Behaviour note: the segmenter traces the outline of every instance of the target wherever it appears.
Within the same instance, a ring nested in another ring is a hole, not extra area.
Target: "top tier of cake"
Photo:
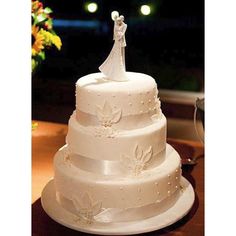
[[[118,82],[105,79],[104,75],[101,73],[90,74],[79,79],[76,84],[76,117],[79,123],[86,126],[90,125],[95,126],[101,124],[101,116],[105,117],[110,115],[113,127],[124,129],[140,128],[153,123],[153,116],[161,115],[160,102],[157,97],[158,93],[156,82],[153,78],[145,74],[131,72],[127,72],[128,81],[124,82]],[[112,124],[102,124],[108,126]]]

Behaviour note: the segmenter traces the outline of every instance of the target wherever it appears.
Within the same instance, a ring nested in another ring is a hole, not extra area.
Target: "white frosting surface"
[[[150,112],[152,115],[155,110],[157,101],[157,89],[155,80],[151,77],[141,73],[127,72],[128,81],[122,82],[118,82],[105,79],[104,75],[102,73],[98,73],[90,74],[79,79],[76,84],[76,111],[79,118],[79,112],[81,111],[89,114],[96,115],[97,106],[103,106],[106,101],[111,103],[113,108],[118,108],[122,109],[122,116],[134,115],[141,114]]]
[[[180,163],[180,158],[177,152],[169,145],[167,145],[167,152],[165,161],[160,165],[155,168],[144,171],[138,177],[122,176],[117,177],[100,175],[85,171],[78,168],[71,163],[65,162],[63,158],[59,156],[54,159],[55,178],[56,190],[63,196],[68,199],[72,199],[73,196],[77,196],[80,198],[84,193],[88,193],[95,202],[102,202],[103,208],[118,208],[137,207],[164,200],[166,198],[171,196],[175,191],[179,191],[180,178],[181,174]]]
[[[56,154],[54,160],[54,167],[55,173],[54,180],[59,204],[66,209],[76,215],[83,221],[90,224],[94,221],[105,222],[119,222],[150,217],[163,211],[175,204],[180,192],[180,183],[181,173],[180,158],[178,154],[170,145],[166,144],[166,119],[161,110],[156,82],[152,77],[141,73],[127,72],[128,81],[120,82],[105,79],[102,73],[96,73],[85,76],[79,79],[76,84],[76,109],[70,118],[66,140],[67,145]]]
[[[132,155],[132,151],[137,143],[145,149],[152,145],[154,154],[160,153],[166,146],[166,119],[164,116],[159,120],[151,125],[147,126],[143,128],[137,129],[130,131],[125,130],[117,131],[117,134],[112,138],[108,138],[103,136],[99,138],[96,134],[96,127],[85,127],[79,124],[75,118],[75,114],[73,114],[70,119],[68,129],[68,133],[66,139],[66,141],[70,148],[72,152],[78,154],[95,159],[106,160],[119,160],[122,153],[123,154]]]

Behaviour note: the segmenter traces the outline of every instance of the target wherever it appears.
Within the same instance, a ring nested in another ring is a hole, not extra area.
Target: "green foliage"
[[[40,63],[46,58],[44,49],[48,49],[52,46],[54,46],[59,50],[60,50],[62,45],[61,40],[57,35],[53,29],[53,21],[50,15],[51,12],[52,14],[52,9],[48,7],[44,8],[42,3],[40,1],[32,0],[32,10],[31,14],[32,18],[32,73]]]
[[[46,7],[44,10],[45,15],[46,14],[49,14],[53,12],[51,9],[52,8]]]

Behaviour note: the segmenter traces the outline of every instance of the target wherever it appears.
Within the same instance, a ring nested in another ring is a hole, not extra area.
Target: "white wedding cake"
[[[64,155],[56,155],[54,159],[55,174],[54,178],[57,200],[61,206],[78,217],[78,222],[91,224],[96,223],[103,224],[144,219],[159,214],[172,206],[180,196],[180,190],[181,168],[179,155],[170,145],[166,144],[166,119],[161,110],[156,81],[151,77],[142,73],[126,72],[129,80],[125,82],[119,82],[108,80],[100,73],[90,74],[79,79],[76,84],[76,109],[70,118],[66,141],[67,145],[60,150]]]
[[[85,232],[101,234],[130,234],[149,231],[169,225],[184,216],[193,204],[194,194],[188,183],[181,175],[181,163],[179,155],[171,146],[166,143],[166,119],[161,110],[161,105],[158,96],[157,84],[153,78],[145,74],[125,71],[125,60],[124,47],[126,46],[125,33],[127,26],[124,22],[124,17],[115,12],[114,17],[114,45],[109,55],[105,61],[99,68],[102,73],[89,74],[79,79],[76,84],[76,108],[70,118],[66,140],[66,145],[57,152],[54,158],[54,179],[48,183],[42,194],[42,204],[45,210],[53,219],[66,226]],[[186,188],[182,187],[185,182]]]

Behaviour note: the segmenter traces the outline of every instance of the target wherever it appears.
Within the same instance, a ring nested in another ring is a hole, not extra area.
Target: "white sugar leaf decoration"
[[[112,112],[112,116],[111,123],[116,123],[120,120],[122,111],[120,110],[122,109],[118,109]]]
[[[73,197],[72,200],[72,202],[76,210],[76,211],[80,212],[83,207],[83,204],[79,201],[80,200],[75,197]]]
[[[96,127],[93,133],[96,137],[101,137],[114,138],[117,134],[118,132],[114,129],[111,127],[105,127],[101,126],[103,127]]]
[[[153,153],[152,147],[150,146],[147,151],[143,154],[142,160],[144,164],[148,162],[151,158]]]
[[[111,107],[107,102],[106,100],[103,107],[103,115],[106,117],[110,117],[112,114],[112,108]]]
[[[138,161],[139,160],[141,159],[143,154],[143,150],[140,149],[138,145],[136,145],[134,153],[135,153],[135,157]]]
[[[99,106],[97,106],[96,114],[101,125],[105,127],[111,127],[112,125],[113,124],[118,122],[121,118],[121,109],[115,109],[117,110],[112,109],[112,108],[106,100],[102,108]]]
[[[121,160],[126,167],[128,169],[136,176],[140,174],[145,168],[147,163],[149,162],[152,157],[153,151],[151,145],[144,153],[143,150],[137,145],[136,144],[134,152],[134,156],[132,157],[127,156],[123,154],[121,157]]]
[[[132,169],[133,169],[134,164],[134,160],[128,156],[123,154],[121,157],[122,164],[123,163],[126,167],[126,168],[131,170]]]
[[[101,212],[102,208],[102,202],[97,202],[94,204],[91,198],[88,193],[85,193],[80,200],[75,197],[72,198],[72,201],[75,208],[77,212],[76,211],[76,215],[79,217],[78,221],[81,222],[88,224],[90,224],[93,222],[94,218],[94,216]]]
[[[84,207],[90,209],[92,206],[92,201],[89,195],[87,194],[89,193],[85,193],[82,198],[82,201],[84,205]]]
[[[103,116],[102,108],[99,106],[97,106],[96,114],[98,118],[98,119],[101,123],[103,120],[104,114]]]
[[[101,211],[102,206],[102,202],[99,202],[95,203],[92,207],[93,216],[94,216],[100,213]]]

